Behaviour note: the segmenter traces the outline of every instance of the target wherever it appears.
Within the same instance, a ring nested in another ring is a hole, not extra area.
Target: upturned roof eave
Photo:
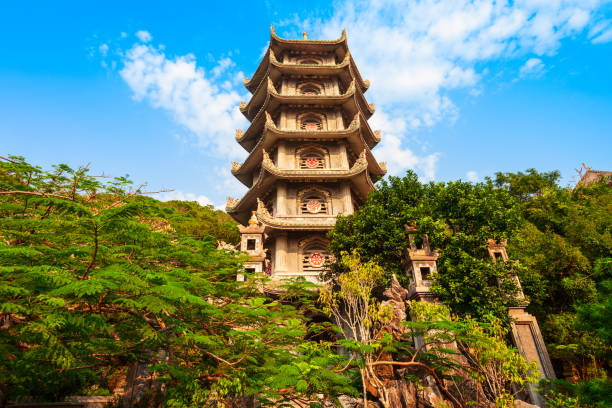
[[[294,231],[327,231],[333,229],[336,221],[336,217],[326,217],[330,219],[321,222],[305,221],[300,220],[282,219],[277,217],[267,216],[258,212],[256,214],[258,220],[265,228],[266,233],[270,234],[273,230]]]
[[[269,45],[263,58],[255,71],[251,77],[252,78],[243,78],[243,85],[253,94],[260,85],[263,79],[267,76],[270,66],[270,57],[271,49]]]
[[[343,49],[348,50],[346,31],[347,30],[343,29],[341,35],[338,39],[334,40],[324,40],[292,39],[285,39],[278,36],[276,34],[273,26],[271,26],[271,42],[281,45],[297,45],[296,49],[303,49],[304,45],[325,46],[335,48],[339,46],[343,47]]]
[[[266,96],[264,101],[256,112],[254,112],[254,101],[260,101],[263,97],[262,93],[258,92],[251,100],[248,104],[241,106],[240,111],[248,120],[252,122],[264,111],[272,111],[282,104],[295,104],[331,106],[342,106],[349,110],[353,115],[359,112],[364,116],[367,121],[374,113],[374,106],[367,103],[363,94],[352,87],[341,95],[314,95],[310,96],[300,95],[283,95],[277,92],[271,84],[266,87]]]
[[[245,185],[249,188],[252,184],[252,173],[257,166],[261,163],[262,157],[262,151],[271,147],[275,144],[277,140],[284,139],[329,139],[335,140],[342,139],[347,139],[353,151],[360,151],[365,149],[368,163],[368,169],[377,179],[386,174],[386,170],[376,160],[373,154],[361,135],[361,129],[357,126],[341,130],[327,131],[281,130],[267,123],[264,127],[264,131],[258,142],[241,165],[232,170],[232,174]]]
[[[285,63],[279,61],[274,57],[274,53],[269,47],[265,55],[257,69],[250,79],[245,78],[243,82],[246,88],[253,94],[255,94],[266,78],[271,76],[274,70],[278,70],[279,73],[292,74],[319,75],[332,75],[339,74],[345,69],[350,80],[356,80],[357,84],[363,93],[369,88],[370,84],[369,80],[364,80],[361,75],[348,51],[343,61],[337,64],[322,64],[318,65]]]
[[[237,203],[236,205],[231,207],[226,206],[226,211],[238,221],[244,223],[248,218],[250,212],[260,196],[278,180],[292,180],[313,179],[315,180],[340,178],[348,180],[357,188],[362,197],[367,196],[367,193],[375,188],[367,172],[367,162],[364,166],[357,163],[349,170],[331,169],[327,169],[314,173],[314,170],[295,170],[279,169],[264,158],[261,170],[257,180],[253,185]]]

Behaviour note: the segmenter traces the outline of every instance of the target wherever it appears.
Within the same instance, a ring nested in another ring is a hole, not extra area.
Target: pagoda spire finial
[[[303,40],[307,40],[308,39],[307,36],[307,32],[303,32]]]
[[[251,225],[259,225],[259,222],[256,215],[256,211],[252,211],[252,214],[249,220],[248,224]]]

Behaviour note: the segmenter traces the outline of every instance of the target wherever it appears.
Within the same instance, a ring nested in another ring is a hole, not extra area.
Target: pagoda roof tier
[[[269,234],[274,230],[295,230],[302,231],[306,230],[313,231],[325,231],[330,230],[335,226],[336,220],[336,216],[331,216],[327,215],[323,216],[310,216],[306,217],[302,216],[293,216],[275,217],[270,214],[261,200],[257,199],[257,206],[256,217],[265,229],[265,233]]]
[[[284,39],[277,36],[273,26],[271,26],[271,40],[270,45],[275,48],[300,51],[310,51],[314,52],[327,51],[333,51],[337,52],[342,51],[347,52],[348,49],[346,33],[346,29],[342,29],[341,37],[335,40],[319,40],[297,39]]]
[[[261,110],[246,131],[236,130],[236,139],[241,146],[249,152],[253,151],[261,141],[261,139],[268,135],[267,131],[273,132],[282,138],[286,136],[288,138],[305,138],[336,139],[340,135],[358,132],[365,145],[370,149],[374,148],[381,140],[379,131],[373,131],[365,118],[361,113],[355,115],[351,123],[347,129],[339,130],[323,130],[279,129],[271,118],[269,112],[265,110]],[[359,148],[354,150],[359,152],[363,148]]]
[[[285,180],[297,182],[315,182],[319,181],[332,182],[342,180],[350,180],[354,187],[354,191],[364,200],[368,193],[375,188],[367,170],[368,164],[366,157],[366,150],[362,151],[359,158],[350,169],[279,169],[273,162],[264,150],[261,170],[257,179],[240,201],[229,197],[226,206],[226,211],[241,223],[245,224],[248,220],[251,209],[255,206],[257,198],[269,191],[278,180]]]
[[[263,110],[273,111],[283,104],[318,106],[341,106],[349,112],[353,116],[359,112],[363,113],[367,120],[374,114],[374,104],[368,104],[362,92],[355,88],[355,84],[353,80],[344,94],[340,95],[284,95],[277,92],[270,78],[268,78],[266,88],[263,87],[257,91],[248,103],[241,102],[240,106],[240,110],[249,121],[253,121],[258,114]]]
[[[375,182],[386,173],[386,164],[383,162],[377,162],[371,151],[363,140],[359,127],[355,126],[345,130],[333,131],[308,131],[304,130],[292,131],[282,131],[274,127],[265,126],[264,130],[264,134],[259,140],[257,144],[243,163],[233,162],[232,167],[232,174],[248,187],[252,186],[253,182],[252,172],[262,163],[264,151],[271,149],[276,143],[279,140],[317,141],[322,140],[347,140],[348,144],[352,151],[356,152],[365,150],[368,166],[368,170],[372,176],[373,181]]]
[[[363,79],[349,51],[347,51],[340,63],[312,64],[285,63],[277,60],[276,54],[272,48],[268,48],[266,53],[259,66],[251,79],[245,78],[243,81],[246,88],[254,95],[265,83],[265,79],[269,78],[275,81],[282,75],[296,75],[303,76],[307,75],[326,76],[338,75],[344,83],[347,84],[355,80],[361,92],[365,92],[370,87],[370,82]]]

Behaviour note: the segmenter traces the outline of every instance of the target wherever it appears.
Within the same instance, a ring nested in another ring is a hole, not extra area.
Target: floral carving
[[[365,148],[360,154],[358,158],[355,162],[351,170],[356,169],[362,166],[367,166],[367,161],[366,152]]]

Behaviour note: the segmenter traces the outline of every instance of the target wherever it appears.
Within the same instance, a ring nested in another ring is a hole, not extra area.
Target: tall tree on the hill
[[[26,395],[52,400],[75,393],[109,393],[130,364],[144,364],[158,372],[160,382],[166,384],[166,393],[158,396],[174,407],[197,407],[219,403],[228,404],[256,396],[270,400],[318,399],[317,395],[332,396],[339,392],[352,392],[349,380],[327,369],[344,363],[344,358],[336,356],[327,344],[304,341],[306,329],[302,312],[282,301],[263,297],[252,279],[247,282],[236,282],[236,274],[241,268],[241,259],[234,254],[215,249],[215,237],[192,235],[188,226],[190,213],[139,195],[141,189],[129,190],[128,178],[102,179],[90,176],[87,167],[74,169],[62,164],[49,171],[30,165],[17,156],[0,161],[0,398],[5,399]]]

